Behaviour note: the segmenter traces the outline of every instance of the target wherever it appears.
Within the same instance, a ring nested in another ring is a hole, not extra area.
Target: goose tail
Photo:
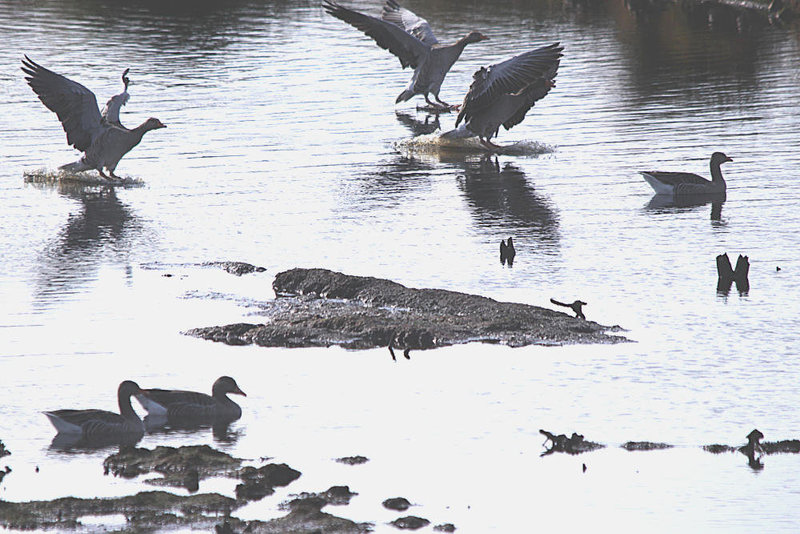
[[[674,191],[674,187],[661,181],[652,174],[647,172],[640,172],[640,173],[648,184],[652,187],[656,194],[667,195],[673,195]]]
[[[95,168],[86,162],[85,158],[82,158],[77,161],[59,166],[59,170],[62,170],[70,172],[79,172],[89,170]]]

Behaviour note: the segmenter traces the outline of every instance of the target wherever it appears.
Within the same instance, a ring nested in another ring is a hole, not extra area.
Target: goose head
[[[122,75],[122,79],[124,86],[124,90],[127,91],[128,86],[130,82],[129,77],[128,79],[127,75],[130,69],[126,68]]]
[[[228,376],[222,376],[215,381],[212,387],[212,397],[224,396],[227,394],[236,394],[244,396],[247,396],[238,386],[235,380]]]
[[[118,388],[118,394],[119,398],[128,398],[131,396],[142,392],[142,391],[138,384],[130,380],[126,380],[121,382]]]
[[[158,129],[162,128],[166,128],[166,125],[162,123],[159,119],[151,117],[145,122],[143,126],[146,131]]]
[[[479,42],[484,40],[488,40],[490,38],[478,31],[472,31],[463,38],[464,44],[470,44]]]
[[[719,165],[726,162],[731,162],[734,160],[721,152],[714,152],[711,157],[711,163],[714,164]]]

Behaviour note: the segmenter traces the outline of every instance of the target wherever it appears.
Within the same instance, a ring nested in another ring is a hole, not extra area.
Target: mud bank
[[[272,286],[278,298],[263,304],[261,314],[265,318],[262,324],[239,323],[191,329],[185,334],[233,345],[254,344],[269,347],[302,347],[338,345],[350,349],[365,349],[391,346],[404,349],[428,349],[477,341],[520,347],[533,344],[554,345],[577,343],[615,343],[630,340],[607,332],[622,330],[569,316],[564,313],[526,304],[499,302],[486,297],[438,289],[413,289],[389,280],[370,277],[352,276],[324,269],[301,269],[297,268],[277,274]]]
[[[346,505],[355,494],[346,486],[334,486],[323,492],[298,495],[282,508],[289,510],[287,515],[270,521],[244,521],[230,515],[246,503],[273,494],[275,487],[288,485],[302,475],[285,464],[268,464],[258,468],[249,466],[241,467],[242,460],[207,446],[187,446],[183,447],[157,447],[153,450],[132,448],[109,456],[104,462],[105,471],[117,476],[132,477],[154,473],[162,474],[163,478],[144,481],[182,487],[188,474],[195,481],[190,491],[198,491],[198,482],[213,476],[237,477],[243,482],[236,487],[236,498],[213,493],[178,495],[164,491],[146,491],[128,496],[113,498],[61,498],[48,501],[12,502],[0,501],[0,527],[27,530],[55,529],[86,531],[81,519],[91,515],[93,525],[97,526],[97,516],[117,517],[123,514],[126,524],[113,526],[115,532],[128,533],[167,531],[184,526],[207,531],[265,533],[282,532],[305,533],[319,532],[340,533],[362,533],[371,530],[371,524],[361,524],[320,511],[327,505]]]

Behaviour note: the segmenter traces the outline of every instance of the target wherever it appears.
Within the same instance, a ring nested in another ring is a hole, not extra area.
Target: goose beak
[[[247,396],[241,389],[237,387],[236,390],[229,392],[232,394],[236,394],[241,395],[246,397]]]
[[[732,162],[734,160],[731,158],[726,156],[726,160],[724,161],[728,162]]]

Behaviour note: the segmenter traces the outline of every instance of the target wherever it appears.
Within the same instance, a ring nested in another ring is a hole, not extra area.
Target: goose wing
[[[387,0],[382,13],[382,19],[398,26],[430,47],[439,43],[426,19],[420,17],[411,11],[402,7],[394,0]]]
[[[330,0],[324,0],[323,6],[327,13],[355,27],[373,39],[381,48],[386,49],[399,58],[403,68],[409,66],[415,69],[430,51],[430,47],[418,38],[408,33],[398,25],[344,7]]]
[[[121,127],[123,127],[120,121],[119,116],[122,105],[123,107],[129,100],[130,96],[126,89],[129,82],[127,75],[130,69],[125,69],[122,75],[122,79],[125,86],[123,92],[110,98],[101,112],[101,118],[106,122]]]
[[[508,119],[512,126],[520,121],[537,100],[545,96],[549,90],[547,82],[556,76],[563,50],[558,42],[516,56],[486,68],[482,68],[474,73],[473,80],[456,121],[456,127],[463,120],[468,121],[473,113],[496,102],[501,95],[526,95],[531,104],[513,116],[514,120]]]
[[[37,64],[25,55],[22,69],[25,74],[27,82],[45,106],[52,111],[56,113],[67,136],[67,143],[82,151],[86,151],[97,134],[102,131],[101,117],[94,93],[82,85]]]
[[[647,171],[641,173],[648,175],[657,180],[665,184],[673,186],[681,184],[692,184],[703,185],[711,183],[710,181],[694,173],[660,171]]]
[[[206,394],[198,392],[178,390],[167,390],[154,388],[141,391],[137,398],[144,397],[148,400],[162,407],[165,411],[165,415],[172,417],[197,417],[210,416],[215,413],[217,403],[214,398]],[[142,402],[143,405],[150,413],[151,409],[147,403]]]
[[[44,413],[52,420],[58,431],[67,433],[78,432],[88,436],[93,435],[120,432],[125,431],[124,422],[124,418],[119,414],[108,411],[96,409],[63,409]],[[59,422],[53,420],[54,417],[61,421]]]

